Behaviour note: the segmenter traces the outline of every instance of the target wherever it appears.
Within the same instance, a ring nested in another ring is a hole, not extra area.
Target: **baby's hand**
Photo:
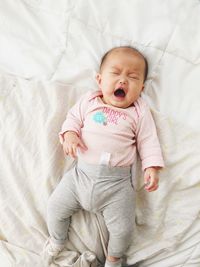
[[[145,187],[146,191],[151,192],[157,190],[159,181],[158,171],[155,167],[151,167],[146,169],[144,175],[144,179]]]
[[[83,142],[78,136],[75,132],[69,131],[64,134],[64,138],[63,147],[64,155],[66,156],[68,155],[74,158],[78,157],[77,156],[77,147],[79,147],[84,150],[87,150],[87,148]]]

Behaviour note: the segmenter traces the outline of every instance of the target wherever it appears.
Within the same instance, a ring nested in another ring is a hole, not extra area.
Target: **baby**
[[[49,262],[63,250],[68,234],[68,230],[71,216],[80,209],[96,213],[100,212],[103,216],[109,233],[109,239],[105,266],[121,267],[121,259],[131,242],[133,233],[134,217],[134,191],[131,181],[131,166],[135,163],[137,150],[140,156],[144,177],[145,189],[149,192],[157,190],[159,179],[158,172],[164,165],[155,125],[150,110],[140,95],[143,89],[148,70],[148,63],[142,54],[134,48],[125,46],[114,48],[107,52],[102,59],[99,72],[96,77],[99,91],[86,93],[69,111],[59,136],[63,147],[64,154],[78,159],[74,167],[66,173],[49,199],[47,213],[47,223],[50,236],[46,246],[46,252]]]

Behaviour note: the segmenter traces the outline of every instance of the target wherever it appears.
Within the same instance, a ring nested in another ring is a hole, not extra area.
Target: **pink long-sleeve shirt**
[[[70,109],[64,122],[60,134],[59,132],[60,142],[63,143],[63,134],[67,131],[73,131],[78,134],[88,148],[85,152],[79,149],[78,157],[84,161],[91,164],[99,164],[103,158],[107,157],[110,166],[131,166],[135,161],[137,153],[135,152],[138,150],[141,160],[143,170],[149,167],[155,166],[162,167],[164,166],[161,150],[157,135],[155,124],[150,111],[146,103],[141,97],[134,102],[133,105],[125,109],[112,106],[105,104],[102,100],[102,94],[100,90],[95,92],[88,92]]]

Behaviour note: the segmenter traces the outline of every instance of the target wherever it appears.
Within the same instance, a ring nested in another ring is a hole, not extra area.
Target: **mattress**
[[[160,189],[152,193],[147,193],[142,189],[143,179],[138,159],[134,184],[136,199],[135,235],[124,259],[124,264],[142,267],[200,267],[200,193],[200,111],[199,106],[200,92],[199,88],[200,78],[200,2],[196,0],[170,0],[166,1],[152,0],[114,0],[62,0],[58,1],[48,0],[9,0],[0,2],[0,114],[1,124],[0,147],[1,151],[0,178],[0,262],[2,267],[43,267],[41,261],[41,252],[48,236],[46,221],[46,208],[48,199],[65,172],[73,163],[72,159],[64,157],[58,136],[61,126],[70,107],[87,91],[98,89],[94,78],[102,56],[109,49],[115,46],[126,45],[134,46],[145,55],[149,63],[149,73],[142,96],[148,103],[155,121],[166,167],[160,174]],[[108,234],[102,215],[80,211],[72,217],[69,235],[69,239],[66,244],[68,251],[64,251],[51,266],[103,266],[105,259]],[[95,254],[97,261],[91,261],[91,253]]]

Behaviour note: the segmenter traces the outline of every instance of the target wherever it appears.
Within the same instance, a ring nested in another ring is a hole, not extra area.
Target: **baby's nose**
[[[121,79],[119,83],[122,84],[126,84],[128,82],[124,79]]]
[[[120,75],[119,79],[119,83],[122,84],[126,84],[127,83],[127,79],[126,75],[122,74],[123,75]]]

